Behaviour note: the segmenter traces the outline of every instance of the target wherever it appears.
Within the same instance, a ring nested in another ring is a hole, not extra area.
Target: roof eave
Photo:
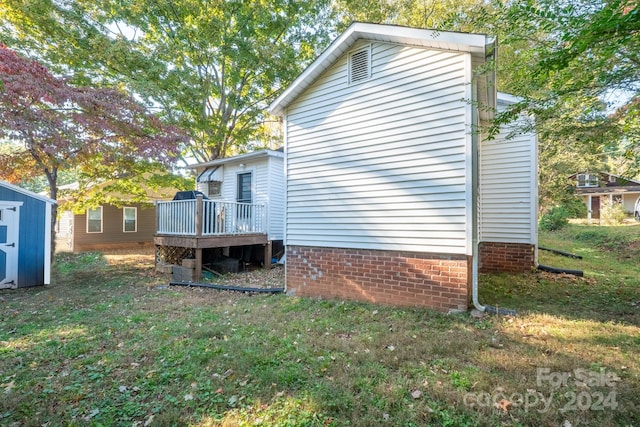
[[[273,150],[260,150],[236,156],[218,159],[206,162],[184,166],[188,169],[194,169],[204,167],[217,166],[237,162],[259,159],[265,157],[279,157],[281,158],[285,156],[282,152]]]

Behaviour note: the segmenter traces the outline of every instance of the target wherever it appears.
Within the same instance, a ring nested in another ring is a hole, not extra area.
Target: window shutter
[[[355,83],[369,79],[371,75],[370,58],[370,47],[368,46],[362,49],[352,52],[349,57],[349,83]]]

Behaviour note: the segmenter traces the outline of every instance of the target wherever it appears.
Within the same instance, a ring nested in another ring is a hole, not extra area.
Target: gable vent
[[[370,53],[370,45],[364,48],[350,53],[349,58],[349,83],[355,83],[369,79],[371,76]]]

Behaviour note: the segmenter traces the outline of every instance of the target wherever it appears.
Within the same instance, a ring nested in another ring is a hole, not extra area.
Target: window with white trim
[[[100,207],[92,208],[87,210],[87,233],[103,233],[103,210],[102,206],[98,206]]]
[[[349,84],[355,84],[367,80],[371,77],[371,46],[367,44],[367,46],[349,53],[348,64],[348,78]]]
[[[137,232],[137,207],[123,207],[123,232],[127,233],[130,232]]]
[[[598,185],[598,175],[594,174],[578,174],[577,179],[577,187],[597,187]]]

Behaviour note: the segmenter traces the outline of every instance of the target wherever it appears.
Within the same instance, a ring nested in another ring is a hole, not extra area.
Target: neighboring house
[[[229,247],[261,247],[260,258],[267,267],[271,262],[272,255],[282,250],[284,223],[284,155],[282,150],[262,150],[228,158],[219,159],[189,166],[197,172],[196,187],[206,198],[158,203],[158,225],[155,241],[167,263],[179,263],[181,258],[194,256],[195,261],[195,279],[201,276],[203,260],[208,261],[224,247],[224,254],[229,254]]]
[[[0,288],[20,288],[50,284],[51,252],[52,248],[51,243],[52,207],[56,202],[50,199],[8,183],[0,181]]]
[[[636,201],[640,195],[640,182],[605,172],[588,172],[588,171],[571,175],[569,179],[575,183],[575,191],[583,200],[587,208],[588,215],[588,219],[599,219],[602,201],[606,199],[611,203],[621,203],[627,213],[633,213]]]
[[[283,116],[286,158],[286,284],[288,292],[298,295],[353,299],[410,306],[426,306],[441,310],[466,310],[472,298],[477,306],[477,271],[527,271],[536,263],[537,143],[535,134],[519,134],[509,141],[505,140],[511,129],[505,129],[493,140],[484,139],[477,127],[489,122],[496,107],[504,107],[517,99],[507,95],[497,97],[494,83],[495,73],[487,66],[497,48],[494,39],[484,35],[443,32],[384,25],[354,23],[329,46],[270,106],[271,113]]]
[[[154,203],[161,200],[170,200],[180,190],[176,188],[163,188],[154,190],[146,189],[147,199],[144,203],[136,201],[128,194],[111,194],[109,198],[114,201],[77,213],[71,210],[62,210],[59,214],[56,224],[56,252],[63,252],[67,251],[75,253],[96,250],[106,250],[133,249],[147,247],[152,248],[156,221]],[[61,186],[60,191],[77,189],[77,184],[72,184],[68,186]],[[59,203],[64,208],[64,200]]]

